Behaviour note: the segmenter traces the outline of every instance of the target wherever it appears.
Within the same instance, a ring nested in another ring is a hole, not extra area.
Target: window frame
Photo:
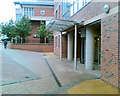
[[[24,15],[29,16],[34,16],[34,8],[32,7],[23,7],[23,17]]]

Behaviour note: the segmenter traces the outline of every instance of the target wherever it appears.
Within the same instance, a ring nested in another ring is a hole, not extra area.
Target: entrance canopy
[[[47,25],[47,30],[54,31],[64,32],[65,31],[70,28],[71,28],[75,25],[77,24],[83,26],[83,21],[80,22],[76,20],[75,21],[67,20],[57,19],[55,20],[51,20]]]

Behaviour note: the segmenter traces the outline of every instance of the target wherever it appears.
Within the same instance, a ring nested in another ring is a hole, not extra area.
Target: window
[[[45,11],[41,11],[41,15],[44,15],[45,13]]]
[[[20,14],[16,14],[16,21],[20,21],[22,17],[22,15]]]
[[[56,20],[58,15],[58,10],[56,10]]]
[[[57,49],[57,35],[55,38],[55,46]]]
[[[60,17],[60,4],[59,6],[59,19]]]
[[[82,8],[83,7],[83,3],[82,2],[81,4],[82,0],[79,0],[79,6],[78,4],[79,8],[78,10]]]
[[[63,14],[62,12],[63,18],[64,19],[69,19],[69,17],[75,14],[78,10],[82,8],[92,0],[63,0],[63,9],[62,10]]]
[[[82,6],[86,5],[85,4],[84,0],[82,2]]]
[[[32,7],[23,7],[23,15],[30,16],[34,16],[34,8]]]
[[[79,10],[79,0],[77,0],[77,10]]]

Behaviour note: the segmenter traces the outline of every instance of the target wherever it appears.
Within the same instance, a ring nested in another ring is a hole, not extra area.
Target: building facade
[[[24,1],[14,2],[14,4],[15,4],[17,8],[16,9],[16,22],[20,21],[23,16],[28,16],[30,17],[31,23],[34,28],[31,33],[33,34],[27,38],[26,39],[26,43],[38,43],[41,41],[39,40],[40,38],[36,36],[36,31],[38,30],[37,27],[40,27],[40,23],[41,21],[45,23],[46,25],[48,21],[49,20],[53,18],[54,18],[54,4],[53,0],[45,0],[47,1],[41,0],[38,0],[34,1]]]
[[[75,70],[77,70],[77,62],[80,62],[80,64],[84,64],[87,71],[95,70],[94,66],[98,66],[100,71],[101,76],[100,78],[106,82],[110,83],[111,85],[119,87],[119,67],[120,61],[119,63],[120,57],[119,51],[120,49],[120,39],[119,30],[120,26],[119,17],[119,5],[120,7],[118,0],[112,1],[108,1],[102,0],[98,2],[97,0],[55,0],[54,12],[54,16],[55,20],[51,20],[49,24],[47,26],[48,29],[54,31],[55,36],[54,37],[54,53],[60,56],[61,61],[63,57],[64,58],[67,58],[69,60],[74,60],[74,64],[73,65]]]

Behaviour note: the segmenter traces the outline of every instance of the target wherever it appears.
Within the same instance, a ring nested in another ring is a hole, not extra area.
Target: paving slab
[[[6,85],[16,83],[23,82],[31,80],[40,79],[40,76],[38,76],[31,71],[29,70],[25,67],[24,66],[17,63],[8,58],[4,55],[2,57],[3,62],[2,63],[2,78],[3,78],[1,83],[0,81],[0,85]]]

